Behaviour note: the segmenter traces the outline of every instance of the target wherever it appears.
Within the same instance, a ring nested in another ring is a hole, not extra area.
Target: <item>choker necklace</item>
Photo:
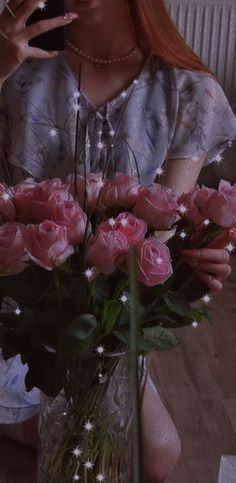
[[[66,43],[69,49],[84,59],[93,64],[97,67],[102,67],[100,66],[115,64],[120,63],[126,60],[137,53],[138,51],[138,47],[136,46],[131,49],[128,53],[122,56],[115,58],[111,59],[99,58],[94,57],[87,54],[75,44],[71,42],[67,37],[66,39]]]

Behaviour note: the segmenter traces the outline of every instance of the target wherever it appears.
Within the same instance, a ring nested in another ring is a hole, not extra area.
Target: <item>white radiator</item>
[[[236,0],[220,0],[208,1],[194,0],[188,1],[172,0],[168,0],[167,6],[172,18],[187,42],[209,67],[219,80],[233,108],[236,113]]]

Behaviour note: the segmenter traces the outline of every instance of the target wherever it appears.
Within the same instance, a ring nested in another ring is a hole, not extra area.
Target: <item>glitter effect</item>
[[[158,265],[161,265],[163,261],[164,260],[160,257],[158,257],[156,261]]]
[[[219,154],[219,156],[218,154],[214,160],[216,162],[219,164],[223,161],[223,157]]]
[[[235,246],[230,242],[229,244],[225,246],[225,251],[226,249],[229,253],[233,253],[235,249]]]
[[[11,198],[10,194],[6,192],[0,197],[5,201],[9,201]]]
[[[89,281],[94,277],[95,273],[95,269],[93,268],[89,268],[85,270],[84,275],[87,279]]]
[[[100,142],[98,142],[97,145],[98,149],[102,150],[104,147],[104,143]]]
[[[36,4],[36,8],[40,9],[41,11],[45,10],[45,9],[47,5],[47,1],[40,0],[42,1],[38,1]]]
[[[187,235],[185,231],[182,231],[179,235],[182,240],[186,239]]]
[[[160,167],[158,167],[155,172],[156,175],[158,176],[162,176],[164,172],[164,170]]]
[[[178,210],[181,214],[185,214],[188,210],[186,206],[182,204],[181,204],[178,209]]]
[[[119,299],[121,302],[121,303],[125,305],[128,301],[129,300],[127,296],[128,295],[122,294]]]
[[[84,426],[85,430],[89,432],[94,428],[93,424],[89,423],[91,422],[89,420]]]
[[[88,460],[89,461],[86,461],[84,465],[86,469],[90,470],[91,469],[92,469],[94,465],[93,464],[92,462]]]
[[[58,133],[56,129],[54,128],[52,128],[49,132],[50,137],[56,137]]]
[[[22,314],[22,310],[18,307],[19,308],[16,308],[14,312],[16,316],[20,316]]]
[[[96,352],[100,355],[102,355],[105,351],[104,347],[101,345],[96,348]]]
[[[116,223],[114,219],[115,218],[109,218],[108,220],[108,224],[113,228],[114,227]]]
[[[192,323],[192,327],[195,329],[198,328],[199,325],[197,321],[193,321]]]
[[[75,475],[73,478],[74,481],[79,481],[80,480],[80,476],[79,475]]]
[[[120,223],[122,227],[126,227],[128,225],[128,221],[126,219],[122,219]]]
[[[212,298],[209,294],[205,294],[201,299],[203,303],[208,304],[211,302]]]
[[[81,456],[82,455],[82,451],[81,448],[77,447],[72,451],[73,456],[75,456],[77,458]]]
[[[73,107],[74,111],[77,112],[80,110],[80,105],[79,104],[75,104]]]
[[[79,99],[81,95],[80,91],[75,91],[73,94],[73,98],[74,100],[78,100]]]
[[[99,474],[96,476],[96,480],[99,481],[105,481],[105,478],[103,474]]]

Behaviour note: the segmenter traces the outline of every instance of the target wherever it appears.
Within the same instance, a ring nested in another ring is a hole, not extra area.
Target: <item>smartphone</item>
[[[30,46],[39,48],[45,50],[49,51],[53,50],[57,51],[64,50],[65,46],[65,27],[59,27],[59,28],[49,31],[34,38],[28,42]],[[39,21],[63,15],[66,13],[65,0],[46,0],[45,3],[45,8],[41,9],[37,8],[33,14],[29,18],[26,25],[31,25]]]

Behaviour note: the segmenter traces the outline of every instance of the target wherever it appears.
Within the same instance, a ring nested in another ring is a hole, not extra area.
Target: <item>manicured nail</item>
[[[65,17],[63,17],[66,22],[70,22],[78,18],[78,14],[76,13],[68,12],[63,16]]]
[[[48,54],[52,56],[52,57],[57,56],[58,56],[59,52],[57,51],[48,51]]]

